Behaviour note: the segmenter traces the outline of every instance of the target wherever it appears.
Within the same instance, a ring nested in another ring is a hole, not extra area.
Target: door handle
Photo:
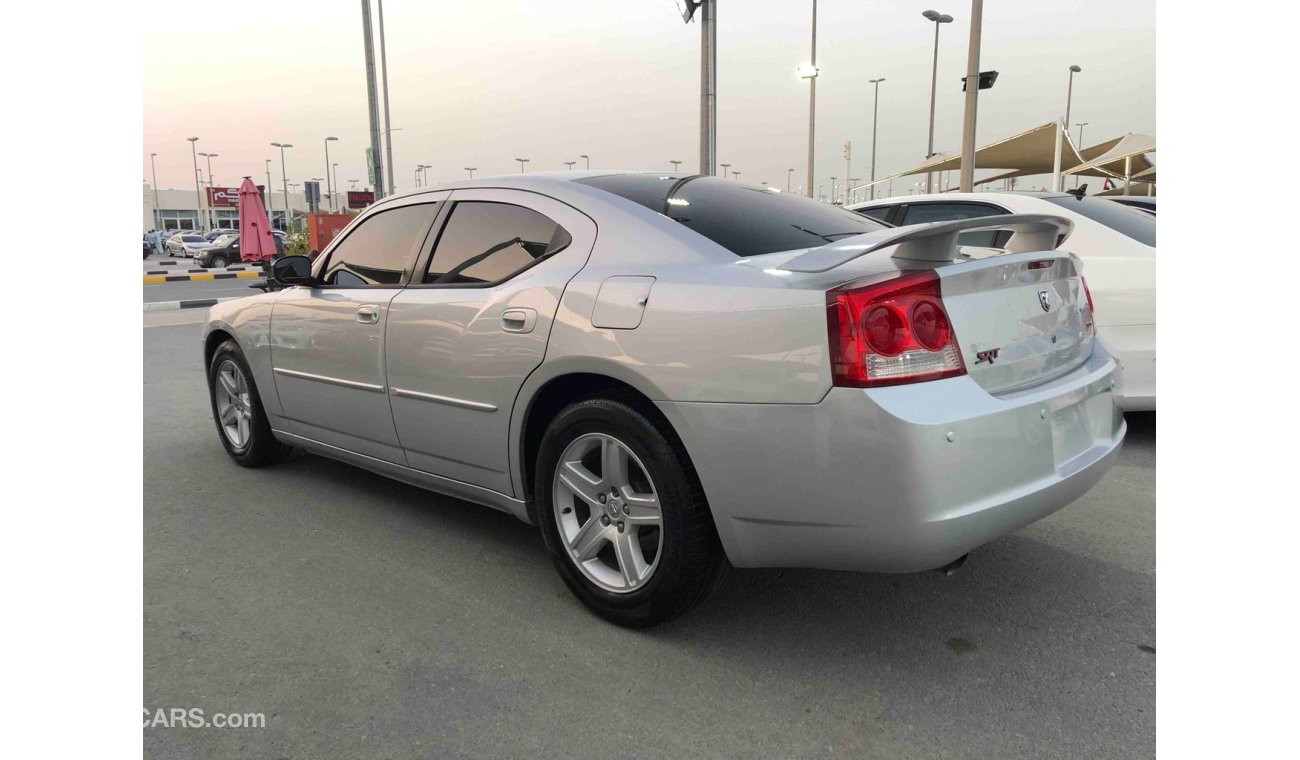
[[[356,322],[363,324],[376,324],[379,319],[378,306],[368,304],[359,306],[356,311]]]
[[[504,331],[514,333],[529,333],[535,328],[537,313],[533,308],[511,308],[504,311],[501,317],[501,326]]]

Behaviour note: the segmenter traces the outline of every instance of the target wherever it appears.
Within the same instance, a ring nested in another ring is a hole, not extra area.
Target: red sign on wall
[[[347,207],[351,209],[355,209],[367,207],[375,202],[374,191],[348,191],[347,196]]]
[[[222,207],[231,208],[236,208],[238,205],[238,188],[206,187],[207,195],[207,200],[209,208],[218,208]]]

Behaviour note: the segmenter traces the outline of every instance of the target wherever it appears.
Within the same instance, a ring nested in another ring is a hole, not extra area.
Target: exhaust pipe
[[[969,553],[966,553],[952,562],[942,567],[937,569],[937,571],[946,576],[951,576],[955,574],[957,570],[963,566],[969,557]]]

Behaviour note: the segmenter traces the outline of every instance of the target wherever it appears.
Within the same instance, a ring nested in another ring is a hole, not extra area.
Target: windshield
[[[842,238],[888,228],[874,220],[839,207],[765,187],[707,176],[661,176],[649,174],[595,176],[577,181],[612,193],[638,203],[681,223],[741,257],[820,246]]]
[[[181,237],[181,241],[187,243],[199,243],[206,242],[205,238],[201,236],[197,235],[184,235]]]
[[[1091,219],[1124,235],[1138,242],[1152,247],[1156,247],[1156,223],[1154,217],[1141,211],[1103,199],[1086,197],[1060,196],[1046,198],[1045,200]]]
[[[214,247],[226,247],[235,241],[239,237],[235,234],[226,233],[216,238],[213,242]]]

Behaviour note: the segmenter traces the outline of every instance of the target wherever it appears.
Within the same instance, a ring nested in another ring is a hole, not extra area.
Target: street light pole
[[[151,168],[153,189],[152,193],[154,210],[153,214],[154,222],[154,230],[162,230],[160,212],[158,205],[158,193],[156,175],[156,165],[155,161],[156,153],[150,153],[151,163]]]
[[[885,78],[869,80],[874,86],[873,109],[872,146],[871,152],[870,195],[870,199],[874,200],[875,187],[874,186],[876,166],[876,143],[878,107],[878,102],[879,84],[885,80]]]
[[[1074,74],[1081,72],[1081,67],[1072,64],[1069,68],[1069,74],[1067,92],[1067,101],[1064,122],[1060,128],[1068,132],[1070,121],[1070,116],[1072,101],[1072,84]],[[1054,180],[1053,192],[1063,190],[1064,178],[1058,175]]]
[[[937,69],[939,34],[940,25],[954,21],[952,16],[931,10],[925,10],[922,15],[927,19],[935,23],[935,37],[933,57],[931,102],[930,107],[929,134],[927,147],[926,162],[934,155],[934,136],[937,84]],[[932,192],[933,172],[928,172],[926,176],[926,192]]]
[[[325,146],[326,168],[327,195],[329,195],[331,200],[331,210],[335,210],[334,197],[331,191],[336,190],[336,183],[331,183],[330,174],[331,165],[329,157],[329,142],[338,140],[337,137],[329,136],[325,138]]]
[[[700,0],[701,22],[701,123],[700,146],[700,174],[710,176],[715,173],[716,155],[716,86],[717,82],[716,11],[717,0]]]
[[[464,167],[469,174],[469,179],[473,179],[473,172],[477,170],[477,167]]]
[[[375,184],[375,200],[383,199],[384,195],[382,178],[384,162],[380,140],[380,131],[378,111],[378,100],[375,70],[373,38],[370,9],[370,0],[361,0],[365,60],[367,84],[369,126],[370,134],[370,152],[371,166],[367,168],[373,171],[377,180]]]
[[[805,72],[810,85],[809,128],[807,179],[810,197],[814,181],[815,139],[815,97],[817,72],[816,61],[816,32],[817,0],[812,0],[811,55],[810,71]]]
[[[580,154],[580,158],[584,159],[586,162],[585,166],[586,170],[590,170],[590,159],[589,155],[585,154]]]
[[[677,174],[680,164],[684,162],[677,160],[670,160],[669,163],[673,165],[673,172]]]
[[[728,175],[731,164],[729,163],[722,163],[721,165],[724,170],[723,174],[723,178],[726,179],[728,178]]]
[[[515,158],[514,160],[520,163],[521,169],[521,174],[525,172],[525,164],[531,160],[527,158]]]
[[[572,171],[573,167],[577,162],[575,161],[566,161],[565,164],[568,167],[569,171]]]
[[[837,177],[833,176],[830,177],[832,186],[830,197],[830,203],[833,205],[836,199],[837,191]]]
[[[336,162],[332,164],[333,172],[333,189],[334,195],[332,196],[331,207],[334,212],[338,213],[339,207],[336,197],[342,192],[337,177],[337,169],[338,163]]]
[[[285,153],[285,149],[293,147],[292,144],[285,144],[274,142],[270,145],[279,148],[282,161],[282,181],[285,204],[285,232],[289,232],[292,217],[291,206],[289,198],[286,167]]]
[[[197,164],[197,153],[195,145],[199,138],[197,137],[191,137],[186,139],[191,142],[194,173],[196,188],[196,195],[198,220],[201,225],[203,221],[203,211],[204,207],[203,203]]]
[[[979,74],[980,47],[982,30],[982,0],[972,0],[971,20],[967,67],[967,82],[963,126],[960,192],[973,192],[973,184],[976,144],[976,120]]]
[[[787,192],[791,192],[792,175],[795,169],[791,168],[787,170]]]
[[[266,198],[268,221],[273,227],[273,202],[271,178],[271,159],[265,159],[265,166],[267,178],[266,191]]]
[[[393,154],[391,142],[391,134],[392,130],[389,110],[390,102],[387,77],[386,60],[386,51],[382,0],[378,0],[378,17],[381,69],[384,106],[385,146],[387,164],[388,190],[390,194],[395,192],[395,186],[393,176]]]
[[[211,166],[211,157],[219,157],[219,154],[202,153],[198,155],[205,157],[208,171],[208,180],[209,194],[211,194],[213,187],[213,176]],[[210,228],[216,228],[215,215],[215,209],[208,207],[207,222]]]

